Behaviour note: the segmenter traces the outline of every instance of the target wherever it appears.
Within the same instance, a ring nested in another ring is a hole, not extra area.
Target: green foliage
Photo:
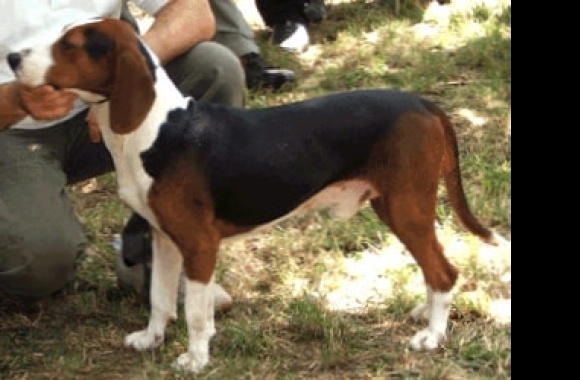
[[[227,349],[223,353],[231,357],[241,356],[252,357],[259,357],[267,353],[269,348],[267,332],[262,330],[261,326],[253,324],[251,321],[230,321],[226,326],[222,333],[224,335],[223,339],[227,341],[226,345]]]

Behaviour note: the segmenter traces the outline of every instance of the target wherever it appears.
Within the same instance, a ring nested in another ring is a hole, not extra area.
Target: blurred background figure
[[[311,23],[319,23],[326,18],[327,10],[323,0],[255,0],[257,8],[265,24],[272,29],[272,43],[277,45],[286,50],[296,52],[301,52],[305,50],[310,42],[307,26]]]
[[[266,88],[277,90],[286,83],[295,81],[295,75],[293,71],[276,67],[265,61],[261,55],[259,47],[256,43],[254,37],[254,32],[233,0],[210,0],[210,4],[216,20],[216,33],[213,40],[227,47],[235,53],[240,59],[244,68],[247,88],[251,90],[259,88]]]

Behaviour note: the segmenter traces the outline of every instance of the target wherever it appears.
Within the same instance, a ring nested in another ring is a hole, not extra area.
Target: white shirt
[[[119,18],[121,12],[122,0],[0,0],[0,83],[10,82],[16,79],[6,60],[6,56],[11,52],[16,52],[35,45],[52,43],[59,37],[65,27],[70,24],[97,17],[110,17]],[[38,121],[28,117],[13,125],[12,128],[35,129],[47,127],[61,122],[73,116],[88,106],[78,99],[69,114],[61,119],[49,121]],[[134,0],[135,4],[152,16],[165,4],[167,0]]]

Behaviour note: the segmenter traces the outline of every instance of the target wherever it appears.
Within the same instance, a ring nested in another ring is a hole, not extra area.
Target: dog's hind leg
[[[125,339],[125,345],[132,347],[139,351],[157,347],[163,342],[167,322],[172,319],[176,319],[178,286],[180,274],[182,266],[182,257],[177,248],[165,234],[154,228],[152,229],[153,243],[153,256],[150,300],[151,298],[151,313],[147,329],[129,334]]]
[[[436,238],[432,220],[428,222],[422,218],[410,216],[416,212],[412,209],[416,206],[400,199],[394,199],[390,206],[385,206],[380,199],[372,201],[373,207],[381,219],[386,222],[413,256],[421,269],[426,283],[426,302],[418,306],[410,313],[413,318],[428,318],[428,327],[420,331],[411,339],[410,344],[413,349],[420,350],[431,350],[437,348],[446,336],[447,323],[452,299],[452,290],[457,277],[457,271],[448,261],[443,254],[443,250]],[[391,217],[384,217],[387,212]]]
[[[411,317],[415,318],[427,317],[429,322],[429,326],[415,334],[410,343],[411,347],[416,350],[430,350],[436,348],[445,339],[448,320],[452,298],[452,294],[450,291],[444,292],[433,291],[429,285],[427,285],[427,303],[417,306],[411,313]]]
[[[427,297],[425,304],[418,307],[413,311],[413,316],[426,316],[429,320],[428,327],[418,332],[410,341],[412,348],[419,350],[429,350],[437,348],[445,338],[449,313],[452,297],[451,292],[457,278],[457,269],[444,257],[443,249],[437,238],[434,225],[441,159],[444,146],[442,129],[435,119],[421,115],[411,114],[391,131],[386,149],[374,153],[381,155],[380,161],[389,163],[373,174],[371,179],[380,195],[371,201],[371,205],[381,220],[386,223],[410,252],[421,269],[426,283]]]

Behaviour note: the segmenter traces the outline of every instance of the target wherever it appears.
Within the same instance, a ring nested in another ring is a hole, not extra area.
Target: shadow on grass
[[[438,371],[443,371],[451,357],[461,364],[453,371],[464,376],[473,372],[473,366],[479,376],[493,376],[510,354],[509,337],[511,329],[494,326],[482,316],[459,310],[454,311],[450,323],[450,337],[446,347],[428,354],[409,351],[407,344],[414,332],[424,327],[425,323],[412,321],[407,315],[415,301],[407,298],[386,299],[384,307],[372,307],[359,312],[330,311],[320,302],[308,297],[274,298],[264,293],[264,297],[236,300],[232,311],[216,316],[217,333],[211,344],[211,364],[202,376],[209,379],[241,378],[245,375],[264,376],[273,374],[302,377],[386,375],[401,377],[431,376]],[[180,306],[180,320],[168,326],[165,344],[156,350],[139,353],[121,346],[125,334],[146,325],[149,310],[133,296],[112,286],[96,289],[86,289],[72,293],[63,292],[37,303],[20,303],[3,298],[0,302],[0,372],[2,378],[102,378],[182,378],[182,374],[171,369],[170,364],[187,346],[187,334]],[[468,342],[461,341],[461,335],[477,336]],[[498,342],[493,348],[485,345],[490,338]],[[404,363],[415,363],[410,367]]]

